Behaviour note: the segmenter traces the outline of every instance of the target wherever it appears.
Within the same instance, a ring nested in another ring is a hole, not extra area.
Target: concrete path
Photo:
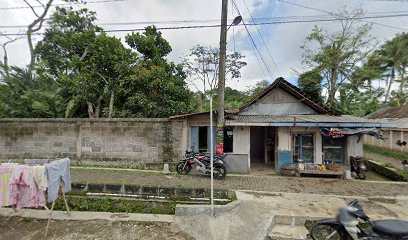
[[[243,202],[230,212],[211,217],[207,215],[185,216],[176,216],[176,222],[181,229],[198,240],[203,239],[265,239],[271,234],[279,235],[279,229],[290,230],[301,239],[306,236],[307,230],[298,225],[300,220],[311,219],[331,218],[336,216],[338,208],[346,206],[347,202],[356,197],[345,196],[306,194],[280,193],[254,192],[250,191],[244,192],[239,190],[236,197]],[[373,219],[384,219],[388,218],[408,220],[408,211],[405,207],[408,203],[408,197],[371,198],[359,197],[360,202],[369,216]],[[277,225],[278,227],[274,229],[277,217],[283,219],[280,223],[287,221],[286,225]]]
[[[176,224],[178,224],[179,228],[193,237],[198,240],[217,239],[264,239],[271,230],[271,225],[274,215],[271,209],[250,201],[244,201],[230,212],[225,213],[212,217],[206,214],[191,216],[176,216]]]
[[[408,196],[408,183],[394,182],[351,180],[325,179],[319,178],[302,178],[290,177],[268,176],[229,176],[225,180],[215,181],[214,186],[219,189],[242,190],[249,190],[273,192],[324,194],[355,196],[392,196],[403,195]],[[210,188],[210,180],[208,176],[204,175],[176,175],[178,174],[165,175],[155,172],[126,171],[118,170],[84,169],[76,169],[71,169],[72,182],[76,183],[119,184],[128,184],[148,186],[176,187],[181,188]]]
[[[66,211],[53,211],[50,219],[57,220],[69,220],[82,221],[97,220],[120,221],[122,222],[127,221],[131,221],[147,223],[174,223],[174,215],[147,214],[123,213],[97,212],[89,212],[71,211],[69,216]],[[23,209],[16,211],[10,208],[0,208],[0,215],[7,217],[21,217],[25,218],[48,219],[50,216],[50,212],[46,210],[28,209]]]

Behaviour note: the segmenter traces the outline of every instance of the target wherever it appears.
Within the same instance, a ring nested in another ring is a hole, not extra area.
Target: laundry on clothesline
[[[27,208],[33,208],[44,207],[46,204],[45,197],[45,193],[38,188],[32,173],[32,168],[28,166],[24,165],[19,165],[12,167],[12,173],[9,184],[9,205],[16,206],[16,209]]]
[[[3,166],[5,167],[0,167],[0,207],[7,206],[9,206],[9,198],[10,194],[9,189],[9,184],[12,173],[11,167],[9,167]]]
[[[25,164],[30,165],[42,165],[48,163],[49,163],[50,160],[48,159],[24,159]]]
[[[71,187],[70,166],[70,162],[69,158],[65,158],[63,159],[57,160],[45,165],[46,167],[48,178],[48,202],[52,202],[56,200],[58,196],[58,193],[60,186],[64,187],[62,189],[63,193],[65,193],[71,191]]]
[[[48,200],[51,202],[55,201],[58,197],[58,192],[61,185],[62,187],[63,194],[71,190],[70,167],[70,159],[65,158],[41,165],[38,164],[50,161],[42,159],[36,159],[41,161],[31,161],[37,165],[23,165],[12,163],[4,163],[0,165],[0,207],[9,206],[14,206],[18,209],[25,208],[33,208],[46,207],[46,193],[48,196]]]

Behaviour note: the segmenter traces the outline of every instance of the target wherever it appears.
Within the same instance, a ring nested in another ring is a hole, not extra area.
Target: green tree
[[[218,85],[219,50],[218,48],[208,47],[200,45],[197,45],[190,49],[190,54],[183,59],[183,66],[188,78],[189,83],[196,88],[197,92],[196,96],[198,104],[198,111],[201,111],[206,108],[201,103],[205,101],[206,94],[211,93],[215,93],[212,89],[217,89]],[[226,71],[227,79],[239,79],[241,76],[241,69],[248,64],[243,60],[245,56],[238,52],[227,52]],[[225,95],[225,99],[227,99],[228,95]]]
[[[260,80],[246,92],[247,98],[247,100],[252,100],[250,99],[254,98],[262,93],[266,88],[270,86],[270,83],[266,80]]]
[[[386,90],[384,98],[384,102],[388,102],[393,84],[397,81],[400,81],[398,93],[394,93],[394,96],[398,95],[402,96],[402,94],[406,86],[405,79],[406,70],[408,63],[408,34],[404,33],[404,34],[399,35],[381,45],[379,49],[374,52],[370,58],[373,60],[370,62],[370,66],[377,69],[386,79]]]
[[[344,20],[340,20],[340,30],[335,32],[330,32],[321,28],[315,27],[310,35],[307,36],[306,43],[302,48],[304,49],[303,61],[306,66],[311,69],[320,69],[319,73],[323,78],[323,86],[326,90],[327,94],[326,103],[331,108],[335,101],[336,95],[341,85],[349,81],[351,75],[357,66],[365,59],[372,49],[372,43],[373,39],[368,35],[371,27],[367,24],[360,24],[362,23],[355,19],[359,17],[364,13],[360,10],[356,10],[351,12],[344,11],[338,15],[343,16]]]
[[[117,115],[123,117],[166,117],[193,111],[193,103],[191,91],[187,89],[185,80],[186,76],[181,65],[170,62],[165,58],[167,54],[171,52],[171,48],[169,44],[156,29],[154,26],[150,26],[141,34],[129,34],[125,39],[129,46],[138,52],[141,56],[137,64],[132,67],[130,76],[123,79],[118,96],[121,103],[118,110]]]
[[[320,74],[321,70],[317,68],[316,68],[309,71],[303,73],[299,75],[298,81],[298,85],[300,89],[308,95],[311,96],[319,102],[321,103],[323,102],[322,95],[322,86],[321,86],[323,78]]]
[[[118,38],[108,36],[104,33],[101,33],[102,29],[95,24],[96,17],[95,13],[84,9],[76,11],[65,8],[58,8],[52,16],[49,23],[50,27],[46,30],[45,37],[37,44],[36,51],[39,62],[38,73],[55,81],[61,86],[65,87],[73,96],[70,103],[70,109],[72,109],[72,105],[86,103],[88,116],[92,118],[100,118],[102,109],[107,109],[105,116],[112,117],[115,96],[120,86],[121,79],[130,74],[130,68],[136,60],[136,55],[129,49],[125,48]]]

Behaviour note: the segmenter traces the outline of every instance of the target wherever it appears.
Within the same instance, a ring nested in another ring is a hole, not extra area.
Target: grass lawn
[[[408,160],[408,153],[404,153],[383,148],[375,146],[365,145],[364,146],[364,151],[365,151],[389,157],[400,160]]]

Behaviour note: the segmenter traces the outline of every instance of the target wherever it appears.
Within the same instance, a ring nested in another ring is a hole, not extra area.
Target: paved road
[[[311,178],[279,177],[275,176],[227,176],[227,179],[221,181],[215,180],[214,187],[220,189],[243,190],[249,190],[275,192],[304,193],[319,194],[329,194],[349,196],[392,196],[403,195],[408,196],[408,183],[384,182],[374,182],[358,180],[343,180],[333,179]],[[148,172],[134,172],[118,170],[100,170],[78,169],[71,169],[72,179],[74,183],[103,183],[130,184],[148,186],[203,188],[210,188],[210,180],[208,176],[198,175],[178,175],[172,174],[167,176],[160,173]]]

